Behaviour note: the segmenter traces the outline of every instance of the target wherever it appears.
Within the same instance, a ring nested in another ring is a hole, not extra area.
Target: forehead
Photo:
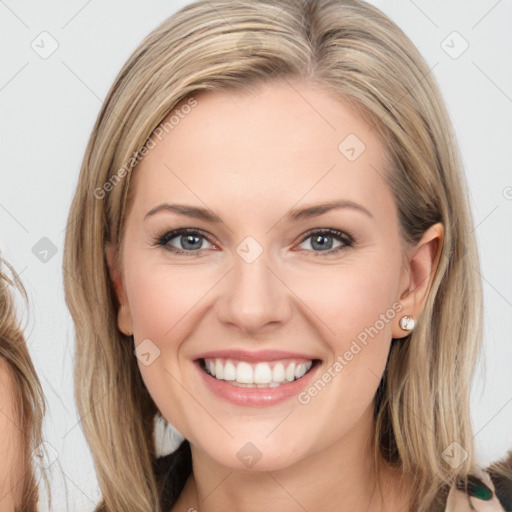
[[[173,118],[172,128],[159,139],[153,137],[155,144],[134,171],[134,207],[154,206],[159,202],[179,200],[210,206],[226,204],[246,208],[250,205],[280,205],[288,209],[302,199],[304,203],[343,198],[369,203],[383,193],[390,199],[390,192],[383,178],[385,148],[368,123],[345,103],[324,91],[302,83],[283,81],[265,84],[244,92],[204,92],[194,95],[196,103],[193,108],[180,108],[187,102],[180,103],[167,119]]]

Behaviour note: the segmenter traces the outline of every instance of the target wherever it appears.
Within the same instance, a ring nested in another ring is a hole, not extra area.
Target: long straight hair
[[[76,327],[76,358],[75,393],[84,431],[91,448],[103,498],[102,509],[110,512],[121,510],[152,512],[161,510],[153,467],[155,459],[153,423],[157,410],[142,381],[133,352],[133,343],[117,329],[117,301],[108,270],[104,244],[112,242],[121,250],[125,214],[130,203],[130,179],[155,130],[180,102],[201,91],[247,91],[258,83],[276,80],[302,80],[353,106],[380,136],[388,155],[385,175],[398,207],[401,235],[406,243],[416,244],[429,226],[441,221],[444,227],[444,245],[426,305],[414,331],[392,347],[375,404],[375,460],[391,463],[414,478],[414,511],[435,510],[440,490],[465,477],[475,468],[469,406],[470,386],[481,339],[481,285],[477,271],[479,264],[466,185],[455,137],[440,91],[427,64],[404,32],[378,9],[360,0],[199,0],[179,10],[148,35],[123,66],[105,100],[89,140],[69,216],[63,264],[66,300]],[[468,456],[454,468],[443,454],[455,448]],[[182,483],[184,475],[173,469],[170,482]]]
[[[41,385],[30,357],[22,327],[19,321],[15,303],[16,292],[25,305],[29,302],[26,291],[15,270],[4,258],[0,256],[0,359],[7,364],[8,376],[13,385],[12,394],[15,416],[14,421],[19,430],[20,442],[20,448],[16,458],[21,463],[22,479],[20,483],[12,482],[17,485],[21,485],[21,502],[16,509],[17,512],[36,512],[38,501],[38,488],[32,453],[42,446],[42,424],[46,405]],[[39,473],[47,487],[49,504],[50,496],[47,478],[45,472],[39,469]]]

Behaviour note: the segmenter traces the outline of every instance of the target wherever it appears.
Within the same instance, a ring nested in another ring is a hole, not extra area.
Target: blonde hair
[[[201,91],[246,91],[258,83],[294,79],[319,87],[355,108],[379,134],[388,154],[386,177],[397,202],[402,238],[411,245],[419,241],[426,228],[440,221],[444,227],[444,245],[425,308],[413,333],[391,346],[387,367],[375,400],[375,458],[397,466],[414,478],[414,509],[421,512],[434,508],[441,491],[475,469],[469,406],[470,386],[481,338],[481,286],[476,269],[479,265],[465,181],[452,127],[437,86],[425,61],[403,31],[378,9],[360,0],[228,0],[200,0],[181,9],[149,34],[124,65],[107,96],[89,140],[69,216],[64,258],[66,300],[75,324],[77,341],[75,391],[84,431],[90,444],[104,500],[102,510],[159,511],[160,505],[152,465],[155,459],[152,421],[158,412],[140,377],[131,341],[117,329],[117,301],[106,263],[105,242],[113,242],[122,256],[123,220],[130,203],[130,176],[153,132],[179,102]],[[469,456],[454,469],[441,456],[455,441]],[[176,473],[170,479],[179,482],[182,477]]]
[[[14,269],[7,261],[0,257],[0,359],[6,363],[10,379],[13,384],[13,398],[16,424],[19,428],[21,439],[21,449],[17,456],[20,461],[23,475],[21,494],[21,502],[17,511],[32,512],[37,511],[38,495],[38,488],[35,475],[32,456],[33,451],[41,445],[42,439],[42,424],[45,411],[45,401],[41,385],[30,357],[23,332],[18,322],[13,292],[17,291],[26,304],[28,300],[25,289]],[[44,472],[40,471],[47,486],[48,482]],[[11,276],[7,274],[6,269]],[[48,501],[50,496],[48,492]]]

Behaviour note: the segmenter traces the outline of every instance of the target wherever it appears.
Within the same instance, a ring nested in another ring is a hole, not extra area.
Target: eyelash
[[[315,255],[326,256],[336,254],[354,245],[355,241],[354,237],[347,233],[329,228],[309,230],[298,243],[301,244],[316,234],[331,236],[344,244],[336,248],[325,251],[314,251]],[[167,232],[160,236],[154,238],[153,246],[160,246],[173,253],[185,254],[189,256],[194,256],[206,249],[201,249],[194,251],[188,251],[184,249],[179,249],[167,245],[169,241],[181,235],[186,235],[190,234],[197,235],[204,238],[215,246],[201,230],[190,228],[182,228]]]

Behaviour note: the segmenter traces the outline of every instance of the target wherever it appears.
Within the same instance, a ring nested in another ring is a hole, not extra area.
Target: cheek
[[[297,278],[292,286],[297,295],[304,301],[308,308],[303,310],[315,324],[316,330],[320,332],[330,358],[326,365],[326,380],[333,383],[324,397],[331,396],[326,402],[336,404],[338,409],[343,409],[349,417],[356,417],[373,398],[385,367],[392,337],[392,325],[397,319],[401,305],[395,301],[400,268],[396,258],[385,258],[383,254],[375,254],[368,258],[350,261],[347,259],[344,265],[334,266],[315,273],[314,278]],[[325,414],[320,405],[321,400],[313,405],[316,414]]]
[[[392,320],[396,314],[396,292],[400,269],[396,263],[373,257],[356,264],[348,261],[342,265],[319,269],[306,278],[304,272],[288,281],[294,292],[314,315],[310,317],[331,342],[332,348],[337,351],[345,349],[350,340],[374,326],[379,330],[378,336],[385,337],[391,334]]]
[[[205,296],[215,283],[217,277],[199,270],[199,266],[191,265],[176,266],[174,267],[161,264],[154,266],[142,263],[133,267],[134,271],[128,277],[127,290],[134,331],[140,337],[154,339],[156,344],[160,340],[167,340],[176,339],[176,335],[189,321],[189,314],[200,305]]]
[[[138,363],[143,381],[154,401],[166,419],[181,431],[190,432],[190,426],[183,411],[191,408],[190,396],[186,383],[190,368],[183,364],[182,346],[186,348],[186,341],[199,323],[198,315],[204,314],[204,306],[208,291],[213,287],[218,278],[200,270],[198,266],[173,266],[162,264],[156,265],[132,261],[131,273],[127,273],[127,291],[132,318],[134,335],[137,347],[146,347],[142,353],[149,352],[151,359],[148,365],[139,355]]]
[[[400,268],[390,262],[388,267],[382,260],[376,259],[370,264],[332,268],[324,275],[317,273],[314,279],[302,280],[302,285],[296,284],[297,295],[304,298],[307,305],[317,316],[315,323],[331,356],[317,380],[299,396],[299,402],[306,405],[305,410],[309,416],[317,418],[319,423],[330,424],[332,417],[347,419],[326,429],[326,434],[337,436],[340,430],[348,429],[370,406],[384,371],[392,337],[392,325],[396,320],[401,305],[394,300]]]
[[[194,265],[173,266],[160,263],[155,265],[140,258],[137,262],[134,257],[130,267],[127,260],[126,284],[137,352],[148,351],[143,346],[148,348],[151,355],[151,364],[147,365],[140,356],[138,362],[142,377],[155,402],[160,406],[168,402],[169,396],[173,396],[173,400],[185,403],[190,400],[179,383],[186,380],[190,368],[182,363],[191,355],[185,353],[188,346],[186,342],[204,319],[205,313],[209,306],[209,295],[219,278],[214,270]]]

